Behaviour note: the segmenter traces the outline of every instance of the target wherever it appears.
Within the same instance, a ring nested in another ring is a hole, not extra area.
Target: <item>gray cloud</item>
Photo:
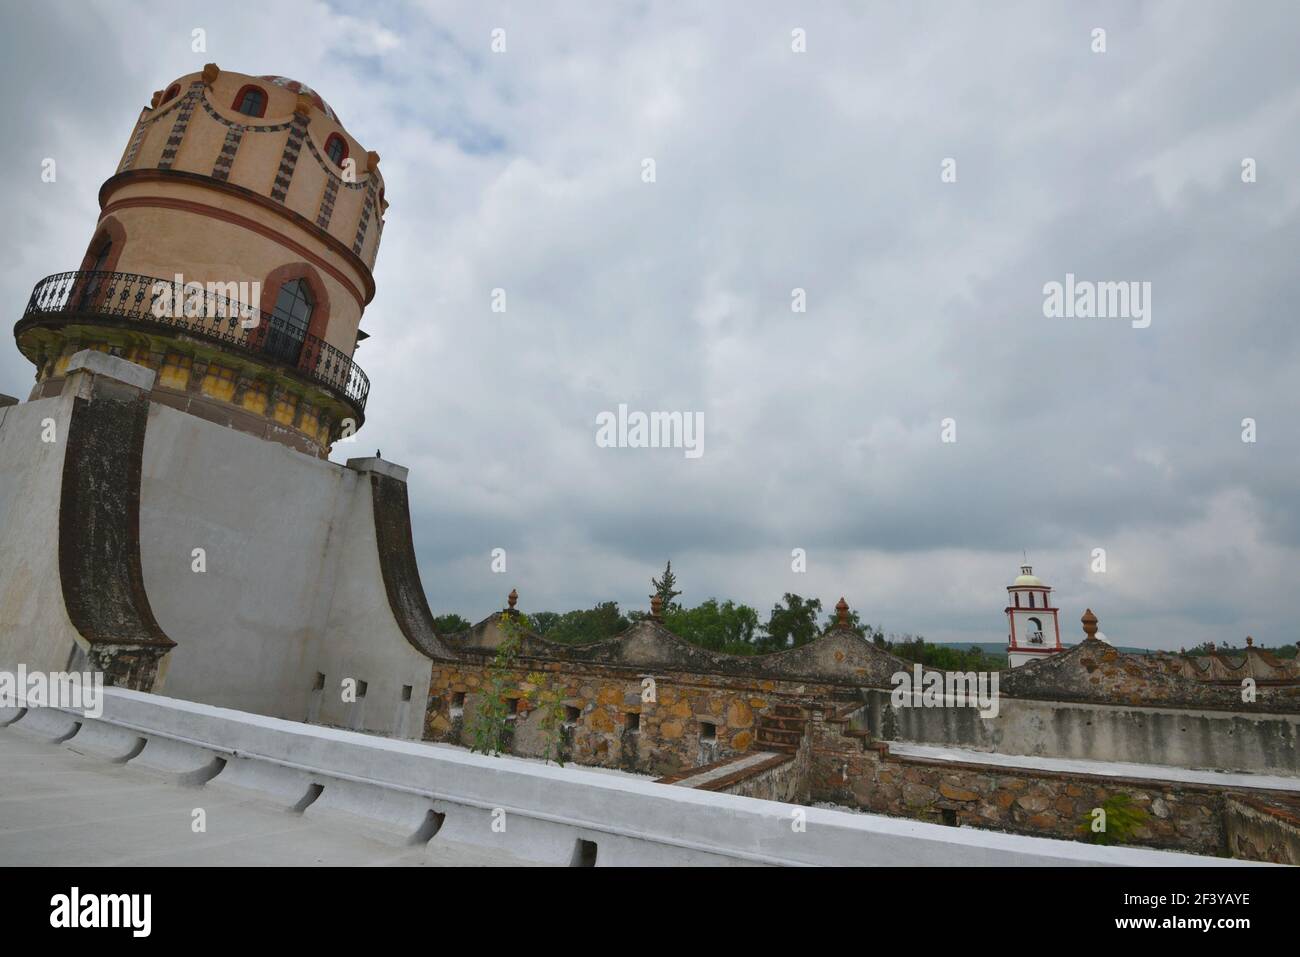
[[[528,608],[564,609],[610,598],[640,608],[662,562],[671,557],[691,600],[730,596],[766,610],[787,589],[833,601],[842,593],[873,622],[945,640],[1000,640],[1005,591],[1023,549],[1058,593],[1068,635],[1089,604],[1114,642],[1170,647],[1214,640],[1295,641],[1291,604],[1300,533],[1294,475],[1300,472],[1296,250],[1300,245],[1300,64],[1294,56],[1300,16],[1290,3],[1204,4],[1193,18],[1178,3],[745,5],[369,5],[364,14],[301,1],[276,6],[275,19],[300,31],[292,44],[259,11],[181,3],[54,5],[6,10],[2,69],[12,95],[0,102],[9,184],[0,286],[15,320],[34,281],[77,262],[93,227],[97,186],[111,173],[138,107],[165,81],[212,59],[233,69],[296,76],[319,88],[360,140],[383,155],[390,208],[360,360],[373,380],[367,427],[336,459],[377,448],[410,468],[417,549],[432,606],[479,618],[516,586]],[[1043,318],[1042,285],[1065,276],[1153,283],[1153,324]],[[707,454],[595,447],[595,415],[618,407],[704,412]],[[14,349],[0,350],[0,390],[26,395],[31,370]],[[40,157],[60,158],[60,183],[40,184]],[[509,574],[490,574],[491,548],[508,549]],[[192,27],[209,28],[208,53],[189,52]],[[789,571],[793,547],[809,549],[808,574]],[[1107,575],[1088,571],[1092,548],[1108,549]],[[1259,182],[1240,183],[1244,156],[1259,160]],[[958,183],[939,183],[943,158],[958,159]],[[1259,420],[1258,444],[1238,439],[1245,416]],[[1108,53],[1090,53],[1089,32],[1107,28]],[[488,51],[492,28],[507,29],[508,53]],[[789,52],[794,26],[808,30],[808,53]],[[792,288],[807,289],[808,313],[790,313]],[[942,418],[957,420],[958,442],[939,443]],[[494,287],[508,291],[504,316],[488,309]],[[658,182],[640,182],[642,158],[656,159]]]

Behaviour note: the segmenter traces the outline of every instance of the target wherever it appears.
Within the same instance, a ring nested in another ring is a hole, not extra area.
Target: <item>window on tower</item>
[[[334,133],[329,136],[325,145],[325,150],[326,154],[335,165],[341,167],[348,154],[346,143],[338,133]]]
[[[106,269],[113,247],[111,239],[105,236],[89,264],[88,270],[91,274],[87,279],[83,288],[80,301],[83,307],[94,301],[100,290],[103,278],[100,274]]]
[[[239,113],[253,117],[264,117],[267,104],[267,95],[260,87],[250,85],[241,89],[233,104],[233,108]]]
[[[272,314],[272,319],[264,341],[264,351],[279,360],[293,363],[297,361],[310,324],[311,315],[315,304],[308,283],[302,278],[287,281],[280,288]]]
[[[180,84],[174,84],[167,89],[162,98],[159,105],[169,102],[179,94],[180,90]]]

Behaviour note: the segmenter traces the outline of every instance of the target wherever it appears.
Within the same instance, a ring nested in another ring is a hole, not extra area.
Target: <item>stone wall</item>
[[[1183,676],[1180,664],[1167,656],[1129,655],[1096,638],[1086,638],[1080,644],[1060,654],[1053,655],[1001,674],[1000,693],[1011,697],[1063,701],[1277,713],[1300,713],[1300,685],[1256,686],[1256,700],[1243,700],[1242,687],[1211,684]]]
[[[1226,802],[1226,820],[1227,840],[1232,857],[1296,866],[1300,866],[1300,809],[1251,798],[1231,797]]]
[[[871,743],[868,732],[853,730],[848,719],[825,720],[814,716],[810,799],[854,807],[872,812],[948,824],[971,826],[1071,840],[1089,839],[1092,833],[1083,829],[1094,811],[1115,795],[1124,794],[1147,816],[1126,843],[1148,847],[1177,849],[1200,854],[1266,859],[1259,848],[1276,848],[1278,840],[1244,839],[1232,846],[1228,832],[1228,802],[1243,798],[1231,790],[1211,786],[951,762],[893,755],[885,743]],[[1293,798],[1278,794],[1275,798],[1286,803]]]
[[[646,673],[596,665],[560,668],[557,662],[520,660],[511,672],[506,696],[522,700],[514,724],[511,752],[523,756],[540,756],[548,747],[540,711],[527,709],[526,693],[534,688],[526,679],[529,673],[542,672],[570,710],[566,730],[568,758],[578,763],[617,768],[662,776],[756,749],[759,720],[779,703],[806,703],[814,698],[830,699],[839,691],[829,686],[681,672],[654,673],[654,701],[642,700]],[[470,730],[477,713],[488,663],[481,658],[476,662],[434,663],[425,727],[425,739],[472,745]]]
[[[795,756],[781,761],[775,760],[753,773],[744,775],[720,788],[720,792],[790,803],[807,803],[809,775],[811,764],[811,751],[803,747]]]

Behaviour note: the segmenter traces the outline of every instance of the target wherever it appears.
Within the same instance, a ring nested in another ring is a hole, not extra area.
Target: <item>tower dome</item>
[[[1021,573],[1014,581],[1014,587],[1021,587],[1028,586],[1039,587],[1044,587],[1042,581],[1032,573],[1032,567],[1028,564],[1020,565]]]
[[[157,91],[131,131],[116,172],[99,189],[100,216],[80,267],[40,281],[14,331],[19,348],[37,367],[32,399],[59,393],[69,356],[86,348],[117,354],[158,372],[154,400],[323,458],[334,441],[355,432],[362,424],[370,383],[354,359],[363,311],[375,293],[373,274],[386,206],[378,154],[364,150],[317,91],[294,79],[228,72],[212,64]]]

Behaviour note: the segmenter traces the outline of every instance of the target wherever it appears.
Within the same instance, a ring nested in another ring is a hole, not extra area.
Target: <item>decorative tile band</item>
[[[356,190],[366,189],[373,178],[368,174],[362,179],[355,179],[350,182],[341,179],[333,171],[333,164],[328,165],[325,159],[317,149],[313,141],[308,136],[306,144],[310,152],[327,176],[338,180],[346,188]]]
[[[306,132],[309,118],[296,112],[289,126],[289,132],[271,193],[272,198],[281,203],[285,202],[287,194],[303,143],[307,138]]]
[[[212,178],[223,181],[228,180],[231,168],[243,136],[243,129],[233,125],[228,131],[212,171]]]
[[[327,229],[332,216],[334,204],[338,193],[339,177],[329,175],[323,192],[321,205],[316,222],[319,227]]]
[[[242,124],[223,117],[209,102],[205,94],[201,101],[203,108],[208,115],[219,123],[233,129],[250,132],[274,132],[283,131],[291,127],[292,121],[277,124],[261,125],[254,125]]]
[[[368,228],[372,212],[378,202],[374,185],[375,181],[372,176],[368,181],[366,194],[352,249],[355,254],[360,255]]]
[[[192,83],[182,99],[178,110],[177,117],[161,154],[159,165],[159,169],[171,169],[193,113],[196,101],[202,98],[203,80],[197,80]]]
[[[148,121],[142,121],[138,125],[130,142],[129,147],[119,166],[117,171],[120,172],[130,168],[134,163],[141,143],[149,127]]]

